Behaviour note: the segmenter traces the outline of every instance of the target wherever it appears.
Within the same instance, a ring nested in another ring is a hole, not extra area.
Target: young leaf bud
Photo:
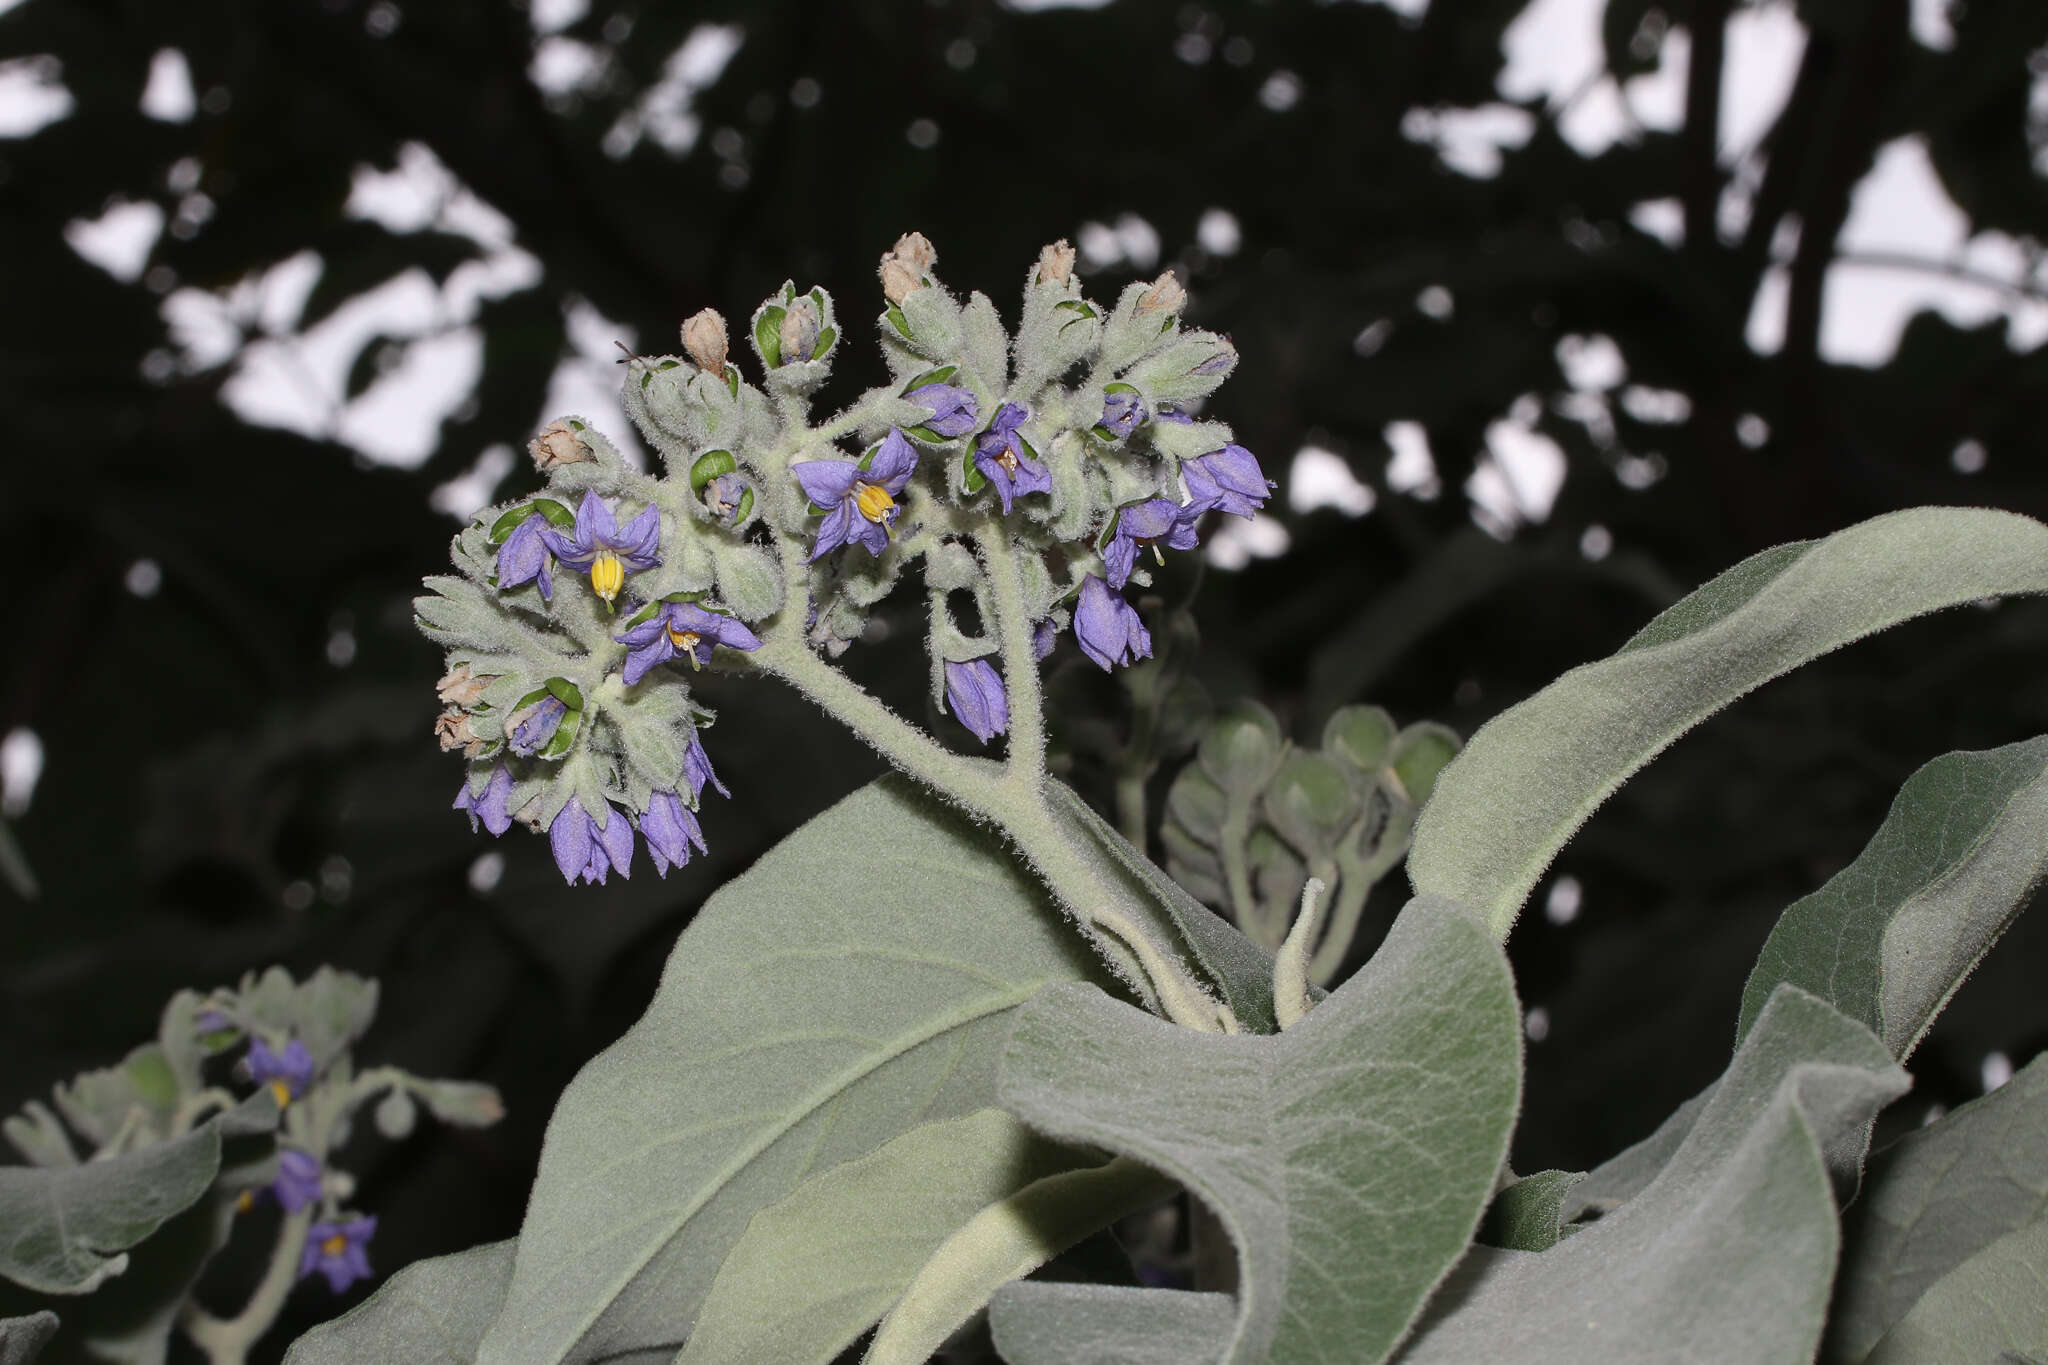
[[[681,335],[684,348],[694,362],[703,370],[714,375],[723,375],[728,349],[726,324],[721,314],[714,309],[706,308],[693,315],[684,322]]]
[[[579,431],[566,420],[556,420],[543,429],[528,446],[538,471],[546,473],[560,466],[594,461],[596,457],[589,446],[582,440]]]

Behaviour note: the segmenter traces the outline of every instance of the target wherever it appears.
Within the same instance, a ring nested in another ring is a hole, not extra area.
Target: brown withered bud
[[[1075,250],[1066,239],[1061,239],[1043,248],[1039,260],[1036,279],[1041,283],[1060,284],[1067,282],[1071,276],[1076,258]]]
[[[467,663],[457,663],[437,684],[437,695],[444,704],[455,707],[469,707],[480,699],[491,683],[495,681],[495,675],[480,676],[473,673]]]
[[[1161,275],[1139,299],[1135,309],[1136,316],[1143,316],[1162,311],[1178,313],[1185,302],[1185,292],[1170,269]]]
[[[474,758],[481,751],[484,742],[471,728],[468,713],[456,708],[452,708],[439,715],[434,726],[434,732],[442,750],[446,752],[461,751],[465,758]]]
[[[683,323],[681,336],[686,352],[702,370],[715,375],[723,375],[728,352],[728,339],[725,321],[716,309],[707,308],[693,315]]]
[[[901,236],[890,253],[904,261],[913,269],[921,273],[929,272],[936,262],[936,250],[932,243],[921,233],[913,231]]]
[[[885,297],[891,304],[899,305],[909,294],[922,287],[924,282],[919,273],[892,254],[883,256],[878,272]]]
[[[545,473],[563,465],[594,461],[596,457],[590,448],[566,421],[557,420],[543,429],[528,446],[538,471]]]
[[[812,360],[820,336],[822,320],[815,302],[807,295],[799,297],[788,305],[779,332],[780,355],[784,364]]]

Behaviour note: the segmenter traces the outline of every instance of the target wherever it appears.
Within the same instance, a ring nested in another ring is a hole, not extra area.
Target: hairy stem
[[[189,1299],[180,1316],[186,1334],[204,1351],[212,1365],[243,1365],[250,1347],[273,1325],[297,1279],[297,1270],[315,1211],[311,1206],[283,1218],[268,1268],[242,1312],[230,1320],[214,1317]]]
[[[1148,853],[1148,819],[1146,786],[1150,771],[1128,771],[1118,774],[1115,791],[1118,829],[1140,853]]]
[[[1010,716],[1007,771],[1011,784],[1036,790],[1043,778],[1046,747],[1042,695],[1037,659],[1032,642],[1033,625],[1025,607],[1023,583],[1010,539],[999,522],[990,517],[976,533],[986,576],[994,599]]]

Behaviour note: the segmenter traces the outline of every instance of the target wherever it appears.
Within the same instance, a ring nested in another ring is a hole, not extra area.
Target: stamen
[[[856,506],[861,515],[871,522],[879,524],[885,520],[887,513],[895,507],[895,501],[885,489],[872,483],[860,483],[855,498]]]
[[[288,1083],[282,1079],[273,1079],[268,1082],[268,1086],[280,1109],[287,1107],[292,1098],[292,1092]]]
[[[996,460],[1013,482],[1019,467],[1019,462],[1016,455],[1010,447],[1006,446],[996,455]]]
[[[693,631],[679,631],[672,626],[665,627],[672,645],[678,652],[688,655],[693,668],[702,668],[694,649],[701,643],[702,635]]]
[[[605,602],[610,603],[615,599],[623,584],[625,573],[623,563],[611,549],[601,549],[596,554],[591,564],[590,577],[593,589]]]
[[[336,1258],[342,1256],[347,1249],[348,1243],[347,1238],[340,1234],[334,1234],[322,1241],[320,1248],[322,1255],[329,1258]]]

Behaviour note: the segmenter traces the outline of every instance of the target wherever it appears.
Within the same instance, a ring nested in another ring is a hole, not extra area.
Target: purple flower
[[[1023,442],[1019,429],[1029,414],[1019,405],[1006,403],[999,408],[988,430],[977,439],[974,459],[976,466],[996,488],[1004,514],[1009,513],[1014,498],[1030,492],[1050,492],[1052,485],[1049,469],[1034,459]]]
[[[549,524],[544,516],[535,512],[522,521],[500,547],[496,562],[498,585],[501,590],[514,588],[537,579],[543,599],[551,602],[553,588],[549,549],[542,534]]]
[[[1134,566],[1139,545],[1154,546],[1162,539],[1169,548],[1180,550],[1194,549],[1198,543],[1196,524],[1209,505],[1199,502],[1184,506],[1163,498],[1153,498],[1121,509],[1113,537],[1103,551],[1110,586],[1120,590],[1124,587]]]
[[[916,451],[898,429],[891,428],[866,471],[853,462],[836,460],[800,462],[790,466],[809,500],[828,513],[818,529],[810,560],[814,560],[851,541],[860,543],[878,558],[887,546],[889,533],[900,511],[895,501],[909,481],[917,460]]]
[[[726,473],[714,477],[706,486],[702,495],[704,503],[714,516],[730,525],[739,519],[740,509],[749,491],[747,481],[737,473]]]
[[[716,776],[706,752],[701,743],[699,732],[693,728],[684,755],[684,773],[686,781],[691,789],[693,803],[701,799],[703,789],[707,782],[722,795],[730,798],[730,793]]]
[[[232,1030],[236,1027],[232,1020],[219,1009],[209,1007],[201,1011],[195,1019],[195,1032],[202,1036]]]
[[[669,866],[683,867],[690,860],[692,844],[700,852],[708,851],[695,812],[673,791],[658,791],[652,794],[648,809],[640,818],[640,829],[657,872],[664,879]]]
[[[991,737],[1008,730],[1009,716],[1006,693],[1000,676],[986,657],[964,662],[947,662],[944,669],[947,707],[957,719],[985,745]]]
[[[319,1201],[322,1196],[321,1166],[319,1160],[311,1154],[295,1148],[286,1147],[279,1150],[279,1173],[268,1188],[286,1213],[295,1213]]]
[[[1231,514],[1249,518],[1264,504],[1273,485],[1264,475],[1255,457],[1244,447],[1233,444],[1183,463],[1182,469],[1192,500]]]
[[[1145,421],[1147,411],[1139,393],[1129,391],[1105,393],[1103,415],[1097,425],[1117,440],[1123,440]]]
[[[550,826],[551,849],[559,870],[569,884],[574,885],[579,875],[585,883],[605,883],[609,871],[616,870],[624,877],[630,877],[629,866],[633,849],[633,829],[625,814],[608,808],[606,824],[601,828],[576,797],[570,797]]]
[[[969,389],[944,383],[929,383],[904,394],[906,400],[931,410],[932,416],[924,427],[939,436],[950,439],[971,432],[979,419],[978,405],[974,395]]]
[[[274,1052],[262,1038],[253,1038],[245,1062],[251,1080],[258,1085],[269,1087],[282,1109],[308,1088],[313,1080],[313,1063],[305,1043],[295,1037],[289,1039],[281,1050]]]
[[[638,683],[650,670],[679,656],[687,657],[695,668],[709,662],[717,644],[748,652],[759,648],[762,642],[745,625],[732,618],[691,603],[663,603],[656,613],[614,639],[631,646],[624,668],[624,681],[628,686]]]
[[[469,814],[474,834],[480,823],[495,836],[503,835],[511,823],[508,800],[512,786],[511,774],[503,764],[495,766],[482,793],[473,794],[466,779],[459,789],[453,807]]]
[[[660,515],[658,507],[650,503],[621,531],[610,509],[594,490],[586,492],[574,519],[573,536],[566,536],[551,526],[542,528],[538,534],[564,565],[578,571],[588,571],[593,589],[608,605],[614,601],[627,574],[658,566]]]
[[[526,709],[522,715],[515,714],[509,736],[509,747],[514,754],[529,758],[541,749],[553,738],[568,710],[566,703],[549,693]]]
[[[1074,635],[1084,653],[1105,671],[1152,656],[1150,635],[1136,611],[1099,577],[1091,574],[1083,582],[1073,622]]]
[[[1041,661],[1045,658],[1056,648],[1057,631],[1052,620],[1048,618],[1038,622],[1034,629],[1032,640],[1034,656]]]
[[[375,1232],[377,1224],[376,1216],[358,1216],[345,1221],[322,1220],[311,1225],[301,1257],[297,1278],[304,1279],[317,1271],[323,1275],[333,1293],[340,1294],[356,1281],[369,1279],[373,1274],[367,1258],[366,1245]]]
[[[1166,422],[1177,424],[1192,424],[1194,420],[1193,415],[1171,406],[1163,405],[1152,415],[1155,421]]]

